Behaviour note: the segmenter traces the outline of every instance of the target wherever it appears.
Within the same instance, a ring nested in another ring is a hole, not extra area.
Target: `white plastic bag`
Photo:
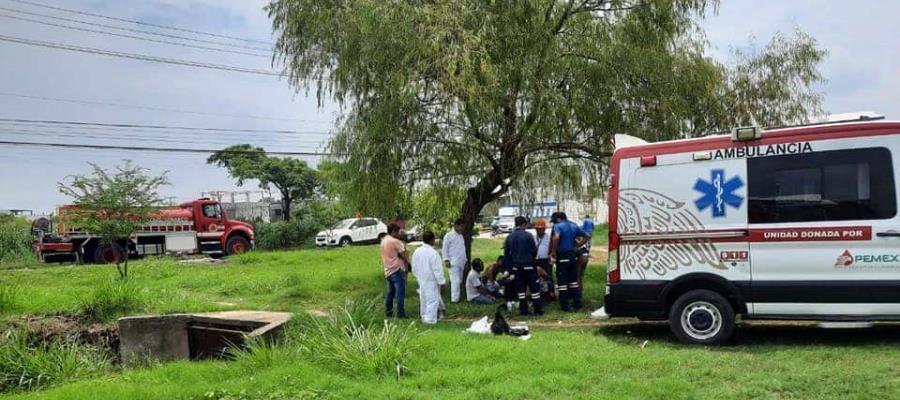
[[[490,325],[488,321],[488,317],[484,315],[484,317],[478,320],[473,322],[470,327],[464,331],[468,333],[483,334],[490,334]]]

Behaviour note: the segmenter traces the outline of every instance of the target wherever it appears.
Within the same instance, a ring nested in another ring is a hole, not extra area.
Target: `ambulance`
[[[900,222],[895,167],[900,161],[900,122],[890,122],[877,115],[865,113],[849,120],[769,130],[752,127],[734,129],[730,134],[631,146],[615,150],[611,162],[609,262],[604,311],[610,317],[635,317],[644,320],[667,320],[676,338],[691,344],[722,344],[734,334],[736,316],[746,319],[777,319],[831,321],[900,320]]]

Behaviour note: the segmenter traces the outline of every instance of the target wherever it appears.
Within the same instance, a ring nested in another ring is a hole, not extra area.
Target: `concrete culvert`
[[[135,364],[147,361],[201,360],[215,358],[228,358],[228,347],[242,347],[248,338],[260,338],[267,341],[275,339],[281,332],[283,325],[292,318],[290,313],[258,311],[229,311],[213,313],[126,317],[118,320],[121,360],[126,364]]]

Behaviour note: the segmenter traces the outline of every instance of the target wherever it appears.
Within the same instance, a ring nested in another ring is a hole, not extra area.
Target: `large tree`
[[[284,217],[286,221],[290,220],[292,203],[296,200],[307,199],[312,197],[320,186],[319,180],[316,171],[308,166],[305,161],[292,158],[269,157],[262,148],[252,146],[248,144],[241,144],[228,147],[216,152],[207,159],[207,164],[213,164],[226,168],[230,176],[236,179],[238,186],[242,186],[247,179],[255,179],[259,181],[259,187],[268,190],[270,185],[274,186],[280,193]]]
[[[791,38],[779,35],[759,51],[735,55],[736,62],[727,65],[712,58],[699,23],[716,0],[329,0],[272,0],[267,8],[277,37],[277,61],[284,64],[289,83],[299,91],[315,87],[321,101],[329,97],[348,110],[331,147],[366,178],[355,185],[358,191],[375,195],[406,186],[437,185],[466,187],[466,197],[458,210],[470,234],[479,210],[514,187],[578,191],[602,183],[614,135],[620,133],[656,140],[698,135],[750,124],[770,126],[802,121],[819,110],[821,98],[812,88],[821,78],[817,68],[824,55],[812,38],[798,31]]]

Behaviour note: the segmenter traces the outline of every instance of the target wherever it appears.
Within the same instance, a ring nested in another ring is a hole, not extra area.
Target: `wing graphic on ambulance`
[[[623,239],[630,238],[637,239],[635,243],[624,242],[620,250],[620,265],[625,273],[636,273],[644,280],[649,272],[660,277],[683,266],[705,264],[718,269],[726,269],[725,265],[720,261],[714,244],[707,240],[701,239],[663,240],[640,240],[640,235],[645,234],[663,235],[703,231],[705,227],[698,216],[684,203],[657,192],[644,189],[624,189],[619,192],[619,206],[618,210],[619,234]]]

